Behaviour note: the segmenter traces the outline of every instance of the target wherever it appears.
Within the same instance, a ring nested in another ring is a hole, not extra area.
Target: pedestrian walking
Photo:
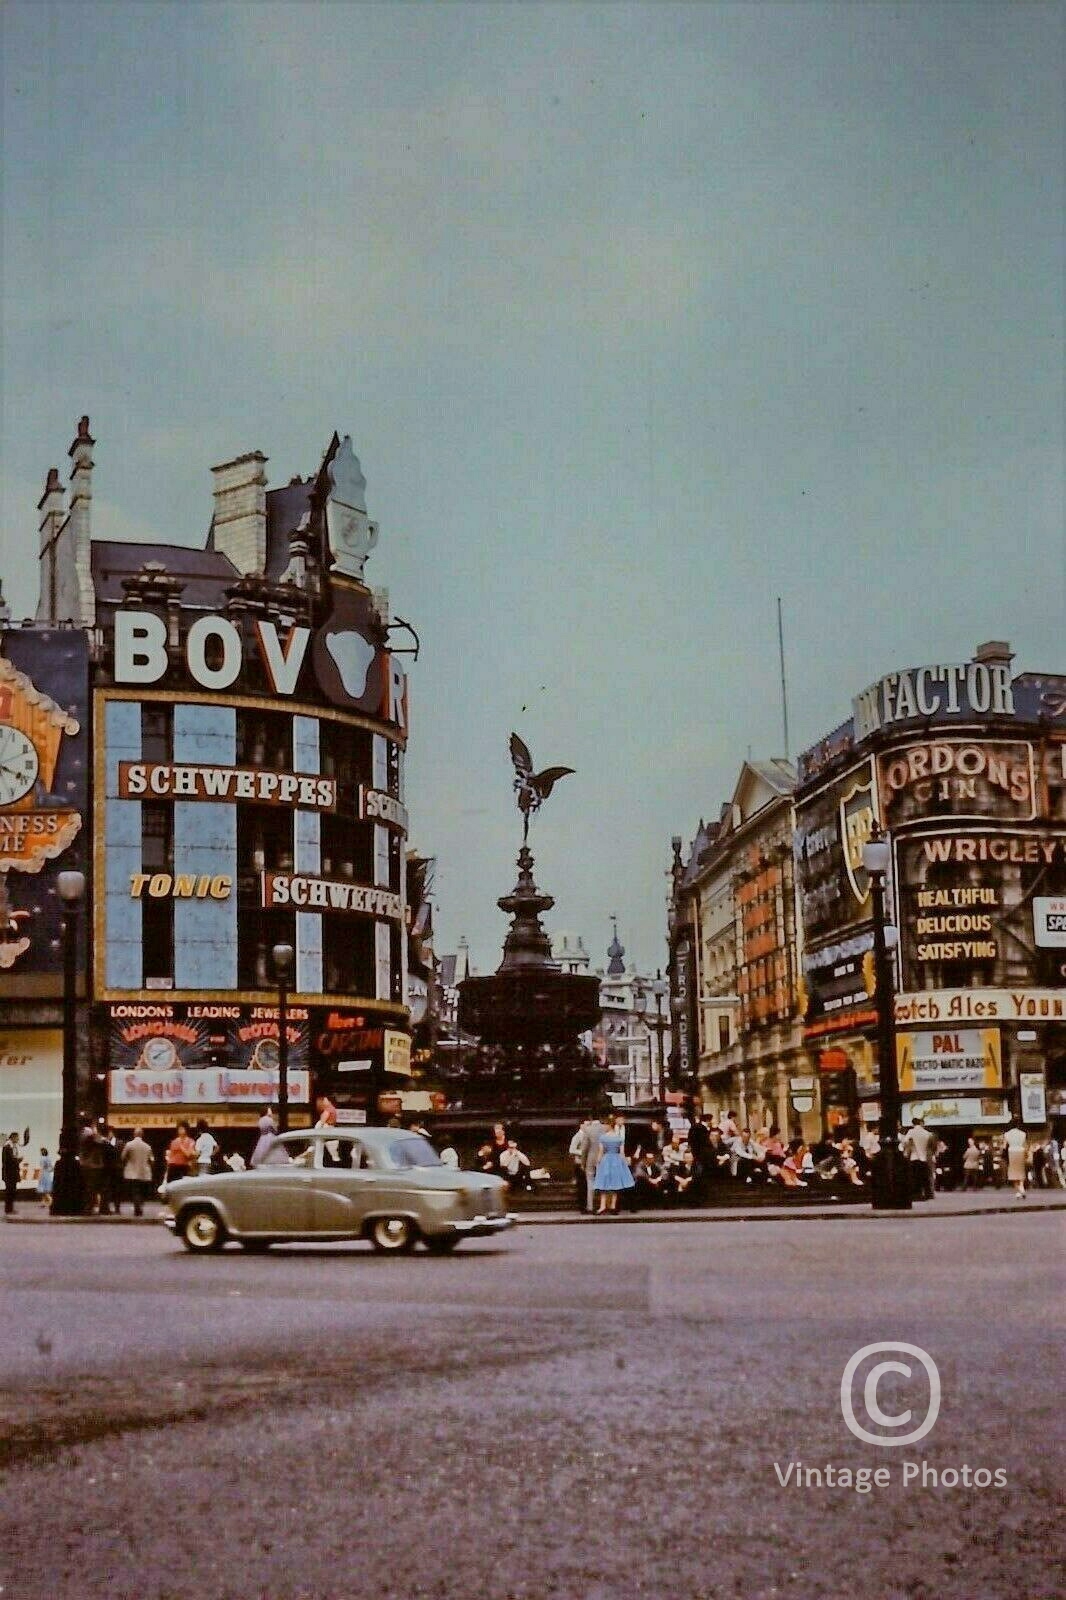
[[[50,1209],[54,1184],[54,1161],[47,1148],[42,1146],[40,1152],[40,1160],[37,1184],[37,1193],[40,1200],[45,1209]]]
[[[257,1126],[258,1138],[249,1163],[252,1168],[257,1167],[263,1160],[275,1141],[278,1132],[276,1114],[271,1106],[261,1117]]]
[[[105,1124],[101,1126],[103,1169],[103,1175],[101,1197],[101,1214],[121,1214],[122,1185],[121,1156],[116,1135],[113,1129]]]
[[[599,1156],[593,1178],[592,1188],[599,1201],[597,1216],[617,1211],[619,1194],[635,1187],[635,1180],[622,1152],[622,1137],[617,1128],[617,1120],[612,1112],[607,1118],[600,1131],[598,1142]]]
[[[1026,1198],[1026,1185],[1028,1145],[1026,1134],[1016,1119],[1013,1119],[1010,1127],[1004,1137],[1004,1143],[1007,1154],[1007,1181],[1015,1186],[1016,1197],[1022,1199]]]
[[[979,1189],[983,1162],[983,1153],[974,1138],[970,1135],[963,1156],[963,1190]]]
[[[129,1186],[135,1214],[138,1218],[143,1215],[144,1202],[150,1193],[153,1173],[153,1157],[151,1147],[144,1138],[142,1128],[136,1126],[132,1137],[123,1148],[121,1155],[122,1176]]]
[[[84,1178],[85,1214],[94,1215],[106,1211],[106,1141],[99,1130],[87,1124],[82,1136],[80,1161]]]
[[[177,1124],[175,1136],[168,1146],[166,1153],[166,1169],[165,1180],[168,1184],[189,1177],[197,1158],[196,1145],[191,1137],[188,1124],[182,1121]]]
[[[2,1155],[2,1180],[4,1191],[4,1206],[5,1214],[10,1215],[15,1211],[17,1191],[21,1175],[21,1159],[19,1153],[18,1133],[12,1130],[3,1146]]]

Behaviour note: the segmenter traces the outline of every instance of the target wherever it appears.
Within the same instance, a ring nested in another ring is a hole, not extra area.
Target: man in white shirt
[[[905,1135],[902,1148],[904,1156],[909,1160],[914,1197],[921,1199],[931,1199],[933,1194],[930,1167],[930,1158],[936,1143],[935,1136],[924,1126],[921,1116],[916,1116]]]
[[[209,1172],[217,1147],[217,1142],[208,1129],[205,1121],[200,1120],[197,1125],[197,1137],[195,1141],[196,1160],[198,1173],[203,1175]]]

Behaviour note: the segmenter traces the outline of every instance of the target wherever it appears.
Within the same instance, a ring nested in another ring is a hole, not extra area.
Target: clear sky
[[[3,8],[3,477],[0,572],[16,616],[36,605],[36,499],[86,411],[96,437],[95,534],[201,542],[210,516],[210,466],[251,448],[267,453],[272,483],[314,470],[334,428],[353,433],[382,539],[366,570],[421,632],[408,777],[414,844],[439,856],[439,950],[466,932],[481,970],[496,965],[518,838],[506,738],[517,727],[539,763],[575,766],[533,826],[551,927],[581,932],[600,960],[615,910],[629,951],[647,966],[665,957],[663,899],[672,832],[690,835],[731,793],[741,759],[781,752],[775,596],[783,594],[794,750],[844,720],[854,691],[896,666],[966,659],[986,637],[1010,638],[1022,667],[1064,671],[1064,7],[1052,4],[369,4],[7,3]]]

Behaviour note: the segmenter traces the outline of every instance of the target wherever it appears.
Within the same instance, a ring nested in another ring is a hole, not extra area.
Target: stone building
[[[39,811],[67,809],[78,825],[60,821],[48,865],[82,865],[88,877],[81,980],[87,1003],[83,1095],[116,1124],[172,1125],[176,1116],[204,1116],[217,1126],[248,1126],[276,1094],[279,1039],[274,946],[292,947],[288,1053],[294,1121],[306,1116],[320,1091],[370,1112],[384,1083],[406,1077],[409,1059],[403,773],[408,713],[404,626],[391,621],[385,591],[371,591],[363,572],[379,533],[367,512],[363,474],[349,438],[334,437],[315,471],[277,488],[268,487],[265,456],[255,451],[214,467],[214,515],[199,547],[94,539],[91,521],[94,440],[83,417],[72,445],[69,501],[53,468],[39,506],[40,598],[34,625],[2,630],[0,673],[14,672],[32,646],[36,657],[29,692],[52,691],[68,748],[54,760],[43,743],[35,758],[48,787],[28,796]],[[43,900],[30,943],[0,975],[0,1005],[30,980],[56,988]],[[0,798],[0,830],[28,803],[22,793]],[[6,885],[23,887],[16,861]]]

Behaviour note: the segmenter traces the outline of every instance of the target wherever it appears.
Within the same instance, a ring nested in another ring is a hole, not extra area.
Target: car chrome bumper
[[[166,1214],[161,1219],[163,1226],[174,1232],[176,1226],[176,1217],[172,1214]]]
[[[479,1215],[470,1220],[459,1221],[452,1224],[450,1231],[465,1236],[479,1236],[495,1234],[506,1230],[516,1225],[518,1218],[516,1214],[509,1213],[501,1216],[491,1217]]]

